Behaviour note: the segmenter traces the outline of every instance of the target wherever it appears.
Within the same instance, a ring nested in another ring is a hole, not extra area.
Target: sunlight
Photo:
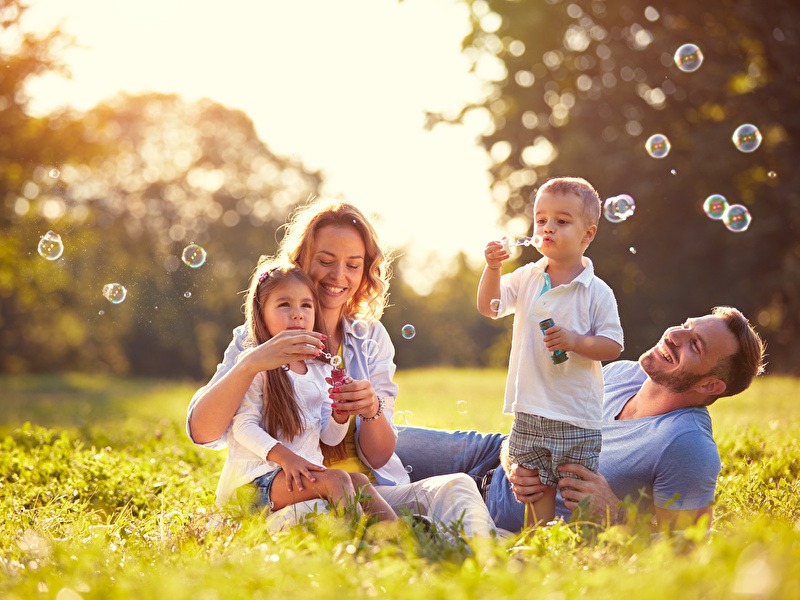
[[[391,245],[405,248],[408,283],[425,287],[459,250],[478,259],[487,240],[496,236],[497,206],[492,202],[488,184],[489,158],[477,141],[487,124],[473,115],[460,126],[441,125],[425,132],[425,110],[453,114],[461,105],[481,98],[481,82],[468,72],[468,61],[459,48],[468,28],[468,9],[458,1],[426,1],[364,0],[332,3],[319,0],[292,3],[232,1],[221,11],[213,5],[194,6],[189,20],[180,3],[151,0],[128,4],[97,3],[90,0],[74,0],[67,5],[57,0],[39,0],[30,7],[28,27],[42,31],[59,23],[77,39],[77,46],[64,54],[73,76],[71,81],[51,74],[33,81],[28,86],[34,112],[42,114],[66,105],[85,110],[124,91],[176,93],[188,100],[207,98],[244,112],[253,121],[260,138],[274,151],[323,172],[325,194],[346,199],[381,217],[381,232]],[[415,262],[433,251],[440,258],[435,265],[423,264],[415,283]],[[218,182],[206,175],[199,184],[204,190]]]

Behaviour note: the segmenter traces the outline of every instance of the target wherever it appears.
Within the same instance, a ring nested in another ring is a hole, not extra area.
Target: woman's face
[[[346,304],[357,292],[363,279],[365,260],[365,245],[359,233],[355,228],[347,226],[329,225],[318,230],[313,242],[308,274],[317,287],[322,312],[337,311],[341,312]]]

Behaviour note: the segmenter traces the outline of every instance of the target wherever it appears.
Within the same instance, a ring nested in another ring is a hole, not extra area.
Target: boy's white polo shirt
[[[579,334],[603,336],[623,345],[623,333],[613,292],[609,286],[595,275],[591,259],[582,257],[584,269],[573,281],[542,293],[548,259],[544,257],[501,277],[501,310],[495,318],[515,314],[503,413],[521,412],[567,422],[588,429],[599,429],[602,421],[603,380],[601,363],[568,352],[569,360],[557,365],[553,364],[551,357],[545,346],[538,322],[552,317],[556,325],[565,327]]]

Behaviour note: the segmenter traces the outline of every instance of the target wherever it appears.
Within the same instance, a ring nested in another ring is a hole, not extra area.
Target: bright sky
[[[177,93],[190,100],[205,97],[244,112],[254,121],[259,136],[276,153],[301,159],[308,167],[324,171],[327,195],[340,196],[379,216],[379,229],[391,245],[409,245],[405,267],[410,282],[421,291],[430,285],[428,277],[459,250],[480,261],[485,242],[497,235],[498,208],[490,199],[487,170],[489,159],[476,140],[485,122],[423,130],[424,110],[454,112],[465,102],[481,98],[481,84],[469,73],[467,60],[460,52],[461,40],[468,30],[467,8],[455,0],[228,0],[224,3],[169,0],[106,1],[100,0],[31,0],[28,23],[37,30],[60,23],[79,43],[65,58],[72,71],[71,80],[50,76],[34,81],[29,88],[35,111],[44,113],[64,104],[85,110],[121,91]]]

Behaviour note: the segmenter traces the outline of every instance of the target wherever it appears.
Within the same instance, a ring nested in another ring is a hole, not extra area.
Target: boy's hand
[[[504,261],[511,257],[509,253],[505,248],[502,242],[496,241],[489,241],[484,252],[487,265],[489,269],[497,270],[501,268],[503,261]]]
[[[568,329],[556,325],[546,330],[543,338],[547,349],[551,353],[557,350],[568,351],[572,351],[576,348],[580,335]]]

